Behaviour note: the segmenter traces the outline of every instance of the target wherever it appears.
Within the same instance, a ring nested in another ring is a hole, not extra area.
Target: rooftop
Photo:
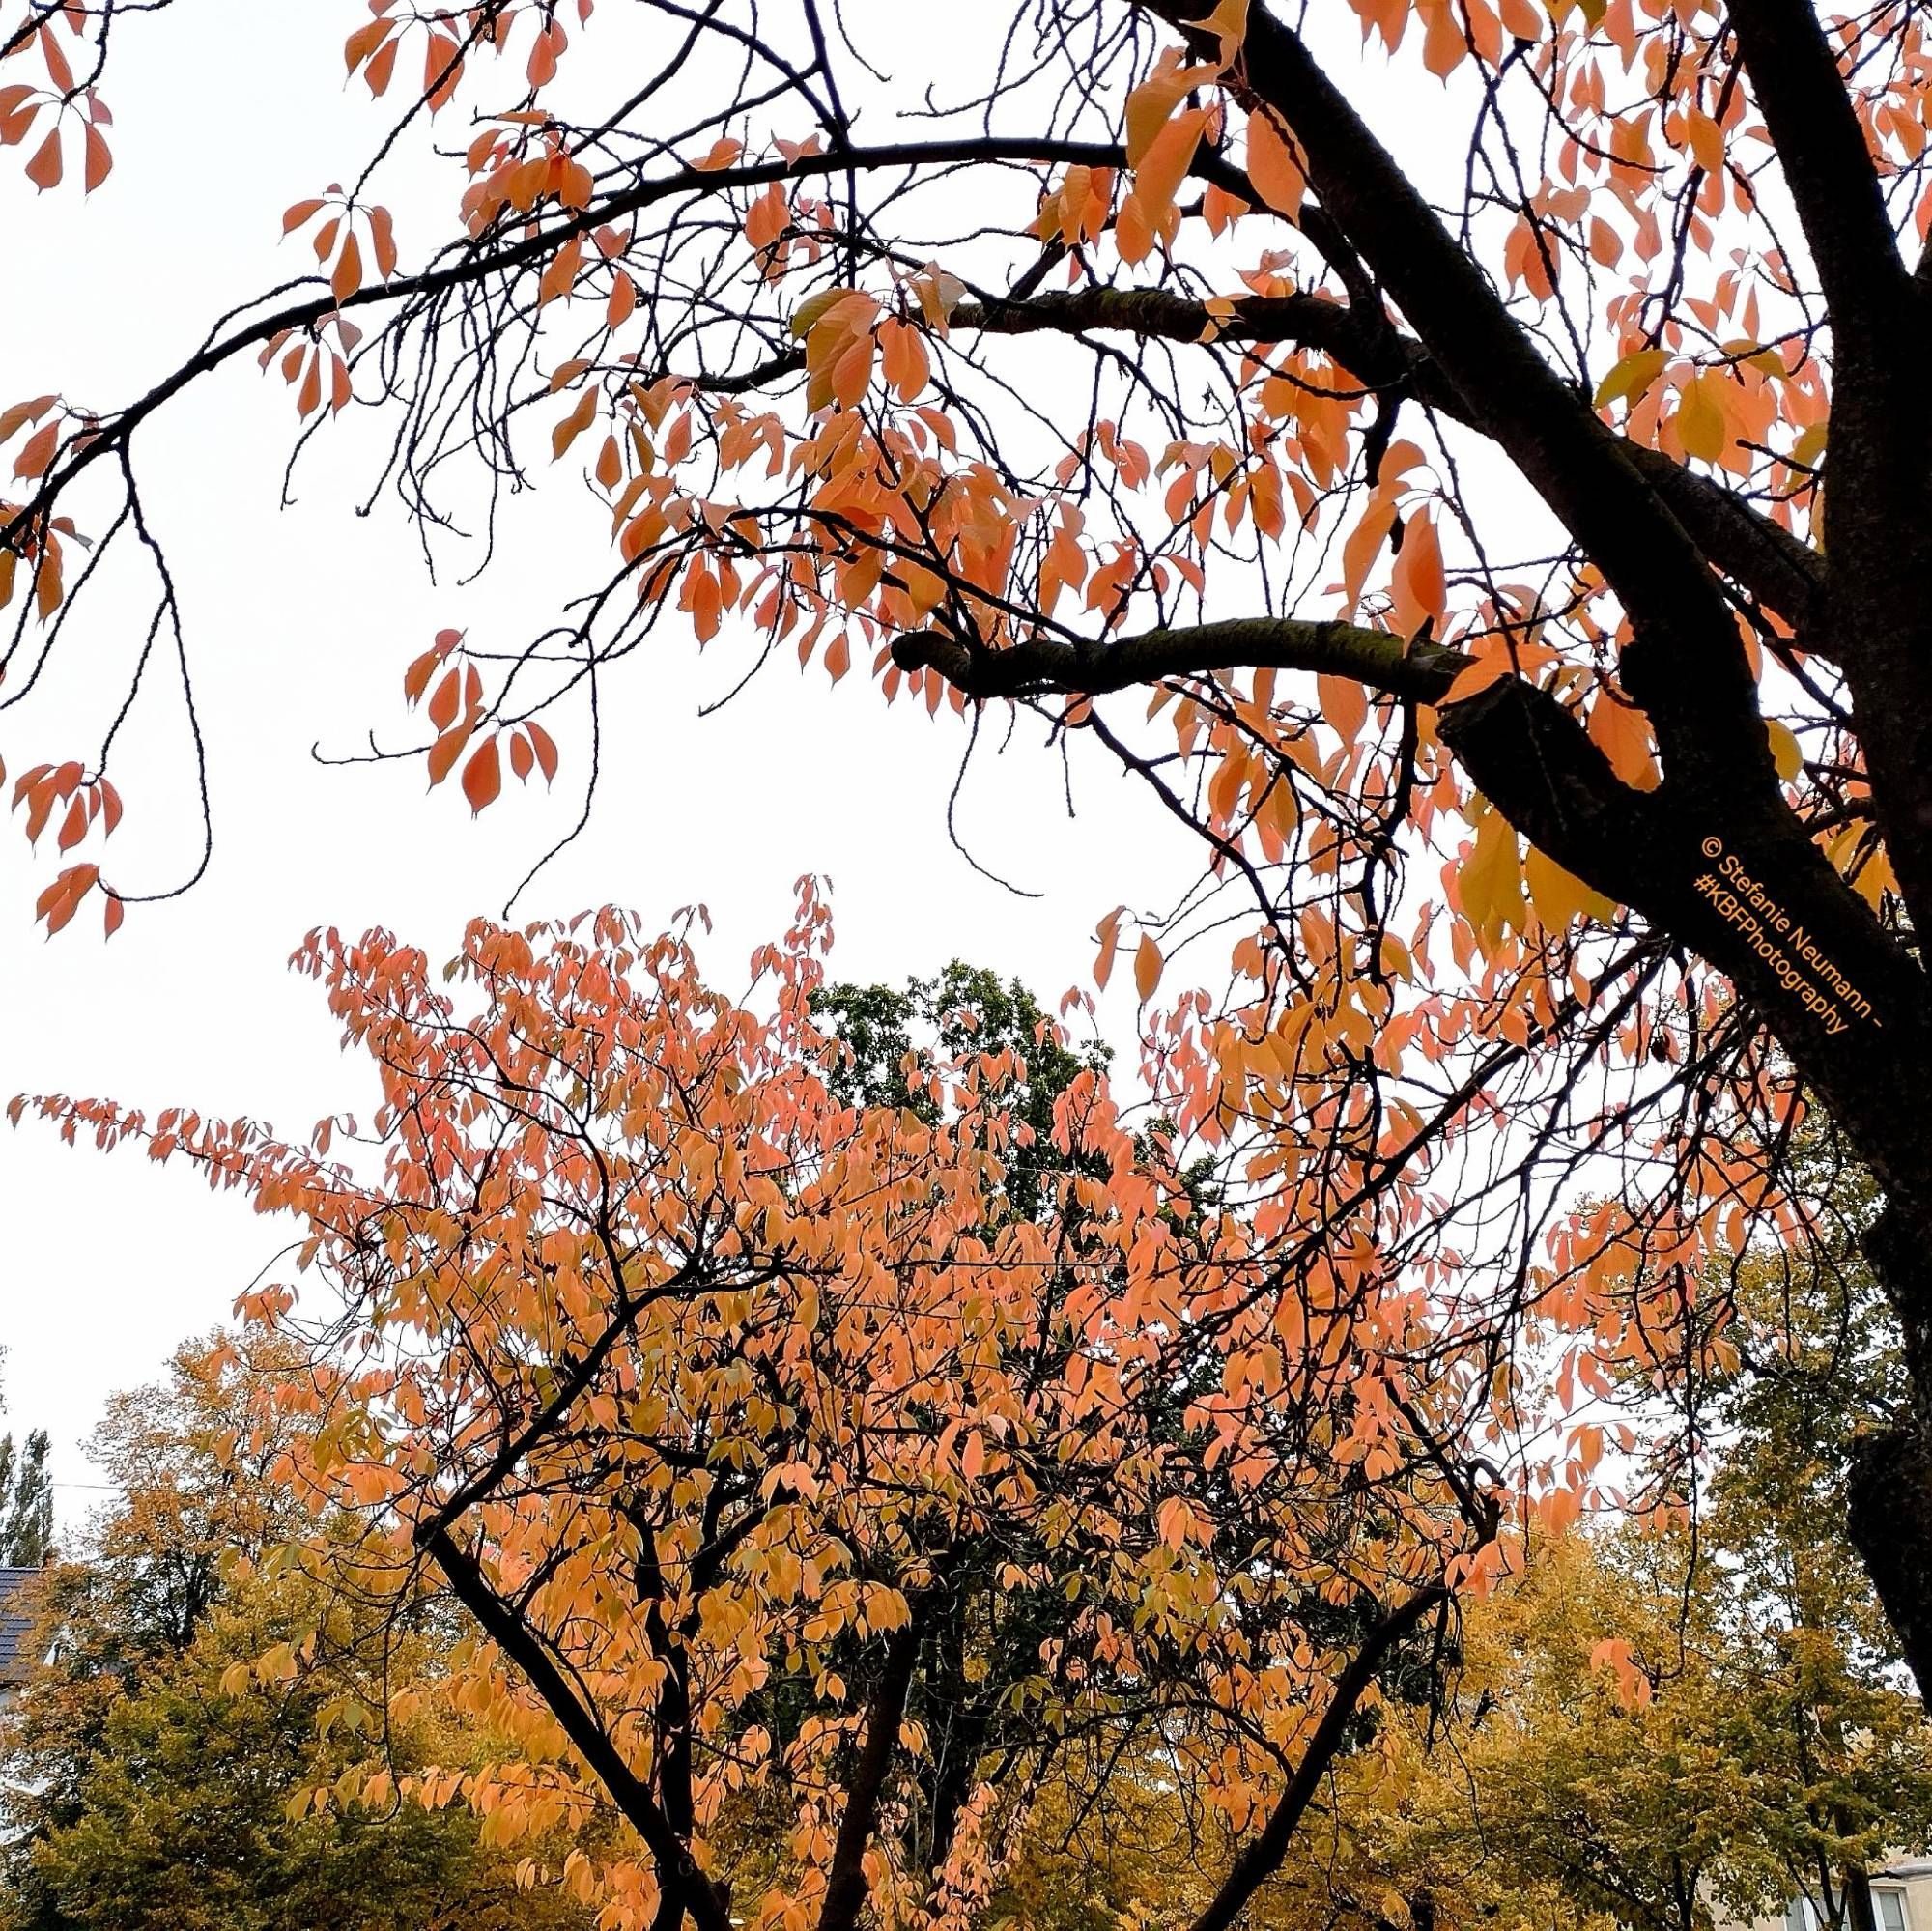
[[[31,1661],[27,1644],[34,1619],[24,1608],[25,1585],[43,1573],[37,1568],[0,1566],[0,1686],[17,1685],[25,1680]]]

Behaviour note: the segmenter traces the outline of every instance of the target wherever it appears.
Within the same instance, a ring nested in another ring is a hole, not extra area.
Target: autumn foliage
[[[959,1825],[905,1853],[894,1736],[966,1547],[988,1594],[1063,1600],[1031,1710],[1195,1698],[1206,1787],[1262,1862],[1352,1653],[1486,1559],[1497,1503],[1559,1528],[1588,1509],[1681,1502],[1700,1475],[1700,1393],[1734,1367],[1735,1268],[1819,1237],[1792,1149],[1826,1120],[1877,1178],[1866,1250],[1903,1336],[1912,1399],[1859,1437],[1851,1526],[1920,1683],[1932,1682],[1932,1008],[1914,932],[1932,910],[1932,758],[1925,21],[1903,5],[1830,18],[1806,0],[1353,0],[1294,22],[1252,0],[1055,0],[895,38],[895,12],[497,1],[441,11],[380,0],[346,16],[345,71],[398,113],[375,169],[291,186],[288,282],[125,406],[34,395],[0,415],[15,499],[0,510],[13,703],[67,636],[103,555],[129,553],[154,589],[141,678],[194,665],[133,439],[206,373],[251,355],[286,386],[304,438],[355,402],[382,411],[404,507],[439,534],[467,475],[495,542],[504,486],[548,476],[580,493],[610,560],[542,637],[398,639],[396,663],[431,781],[490,810],[512,780],[596,788],[605,670],[665,627],[938,713],[1023,706],[1095,743],[1202,839],[1206,876],[1168,912],[1096,907],[1096,984],[1130,958],[1150,1083],[1173,1140],[1129,1136],[1097,1088],[1068,1098],[1054,1142],[1068,1178],[1046,1219],[1002,1212],[997,1066],[969,1069],[935,1122],[833,1106],[804,994],[813,923],[769,956],[763,1016],[700,991],[686,953],[606,919],[583,937],[474,929],[464,963],[483,1008],[467,1030],[389,940],[304,954],[389,1081],[381,1185],[238,1127],[173,1116],[140,1129],[301,1215],[371,1342],[369,1376],[323,1387],[310,1478],[355,1491],[523,1654],[534,1745],[603,1729],[649,1859],[604,1881],[718,1922],[716,1831],[743,1793],[782,1789],[791,1849],[761,1896],[839,1923],[854,1887],[944,1916],[997,1858]],[[0,58],[0,128],[50,192],[97,152],[106,17],[36,3]],[[116,706],[98,757],[39,745],[13,802],[62,855],[39,906],[50,930],[142,895],[103,868]],[[449,173],[442,232],[402,233],[379,177],[408,148]],[[1305,1616],[1372,1601],[1353,1650]],[[71,1129],[132,1130],[125,1114],[55,1105]],[[1219,1190],[1196,1199],[1179,1167],[1201,1154]],[[772,1682],[810,1686],[781,1722]]]
[[[587,1821],[608,1799],[637,1831],[631,1853],[570,1860],[565,1885],[641,1925],[664,1904],[700,1922],[963,1921],[982,1903],[1046,1791],[1104,1792],[1109,1755],[1160,1746],[1236,1851],[1208,1921],[1224,1922],[1274,1867],[1322,1772],[1402,1656],[1438,1642],[1449,1590],[1492,1574],[1502,1495],[1435,1428],[1466,1368],[1422,1284],[1331,1271],[1286,1285],[1248,1208],[1205,1198],[1153,1137],[1129,1133],[1099,1077],[1082,1070],[1055,1099],[1050,1145],[1013,1127],[1009,1101],[1028,1071],[1010,1048],[909,1070],[930,1107],[855,1106],[833,1096],[843,1049],[812,1018],[825,914],[809,892],[788,940],[762,952],[749,1003],[708,990],[686,945],[608,912],[570,930],[471,927],[448,992],[421,955],[387,934],[316,934],[298,957],[382,1077],[380,1175],[329,1157],[352,1126],[326,1121],[309,1148],[280,1145],[252,1124],[47,1101],[43,1112],[108,1144],[129,1138],[303,1222],[305,1283],[260,1289],[242,1311],[310,1339],[309,1369],[283,1377],[272,1426],[297,1432],[275,1479],[365,1529],[336,1562],[345,1589],[405,1595],[427,1565],[481,1625],[461,1703],[521,1745],[518,1756],[404,1795],[470,1798],[512,1836]],[[1015,1211],[1009,1180],[1037,1177],[1039,1211]],[[338,1782],[316,1805],[358,1801]]]

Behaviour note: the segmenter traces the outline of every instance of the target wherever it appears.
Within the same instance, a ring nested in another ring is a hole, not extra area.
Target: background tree
[[[98,1523],[86,1557],[52,1569],[43,1617],[46,1658],[5,1720],[0,1922],[13,1931],[126,1931],[163,1923],[196,1931],[377,1931],[377,1927],[587,1925],[589,1914],[554,1884],[534,1892],[519,1885],[518,1856],[489,1848],[487,1824],[469,1809],[384,1800],[370,1776],[457,1775],[477,1758],[477,1741],[449,1700],[452,1630],[437,1616],[386,1620],[324,1588],[271,1543],[291,1526],[291,1500],[247,1454],[249,1382],[291,1350],[256,1333],[184,1345],[164,1383],[115,1397],[92,1451],[124,1491]],[[351,1772],[365,1793],[361,1804],[313,1805],[310,1793]],[[554,1870],[569,1848],[541,1845]]]
[[[53,1522],[49,1435],[43,1429],[30,1433],[17,1459],[12,1433],[0,1436],[0,1563],[23,1567],[39,1567],[48,1560],[52,1552]]]
[[[1707,1457],[1696,1512],[1637,1531],[1575,1533],[1528,1549],[1522,1574],[1467,1614],[1461,1682],[1445,1711],[1391,1728],[1394,1756],[1345,1799],[1344,1891],[1356,1900],[1422,1896],[1444,1921],[1511,1909],[1510,1898],[1558,1898],[1577,1917],[1602,1912],[1634,1931],[1687,1931],[1719,1904],[1740,1919],[1777,1914],[1794,1896],[1808,1896],[1822,1924],[1869,1931],[1868,1868],[1932,1837],[1932,1730],[1903,1682],[1898,1645],[1844,1530],[1858,1432],[1910,1399],[1889,1308],[1857,1245],[1874,1207],[1870,1180],[1832,1139],[1811,1134],[1796,1161],[1822,1237],[1799,1253],[1751,1254],[1729,1276],[1740,1363],[1704,1391],[1696,1427]]]
[[[1871,1931],[1866,1866],[1932,1836],[1932,1766],[1924,1724],[1900,1694],[1900,1647],[1843,1530],[1863,1430],[1909,1407],[1911,1391],[1890,1312],[1857,1241],[1875,1212],[1871,1179],[1831,1136],[1808,1138],[1799,1168],[1811,1198],[1832,1204],[1824,1237],[1806,1254],[1755,1255],[1737,1271],[1741,1366],[1714,1389],[1720,1459],[1711,1483],[1700,1546],[1717,1570],[1708,1581],[1732,1644],[1757,1662],[1732,1690],[1759,1744],[1749,1757],[1771,1824],[1764,1835],[1783,1870],[1787,1895],[1807,1894],[1823,1923]]]

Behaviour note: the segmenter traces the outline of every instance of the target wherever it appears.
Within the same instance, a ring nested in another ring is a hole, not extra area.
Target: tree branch
[[[1250,12],[1234,89],[1252,112],[1273,114],[1299,146],[1310,185],[1408,320],[1444,377],[1598,566],[1631,615],[1646,673],[1625,679],[1652,718],[1669,770],[1718,772],[1728,788],[1774,792],[1776,776],[1757,716],[1754,685],[1728,607],[1695,545],[1580,394],[1548,365],[1485,276],[1294,33],[1257,4]],[[1202,0],[1141,0],[1142,6],[1201,41]]]
[[[1450,1600],[1447,1588],[1435,1583],[1416,1592],[1385,1616],[1376,1627],[1337,1683],[1330,1703],[1266,1826],[1242,1851],[1211,1901],[1195,1919],[1190,1931],[1229,1931],[1260,1886],[1280,1867],[1300,1820],[1341,1746],[1359,1701],[1393,1646]]]
[[[1729,21],[1830,305],[1838,358],[1864,337],[1889,334],[1897,325],[1909,278],[1873,160],[1838,64],[1811,0],[1731,0]]]
[[[1228,315],[1211,316],[1205,303],[1165,289],[1089,286],[1028,298],[961,304],[949,319],[952,328],[997,335],[1108,330],[1179,342],[1201,342],[1213,323],[1223,342],[1293,343],[1321,352],[1364,387],[1403,391],[1482,434],[1495,435],[1493,428],[1446,379],[1421,343],[1400,331],[1381,313],[1315,294],[1236,298]],[[1613,437],[1616,446],[1712,563],[1804,636],[1802,645],[1831,659],[1832,641],[1822,634],[1824,563],[1807,545],[1712,478],[1691,470],[1662,451]]]
[[[417,1531],[418,1546],[436,1561],[457,1596],[488,1634],[523,1673],[650,1851],[663,1890],[677,1901],[702,1931],[730,1931],[728,1911],[719,1888],[697,1865],[687,1843],[677,1835],[647,1785],[632,1771],[593,1715],[575,1694],[541,1641],[491,1586],[475,1558],[453,1542],[445,1528],[431,1526]]]
[[[1421,701],[1437,700],[1472,660],[1463,651],[1345,623],[1262,617],[1151,631],[1119,640],[1070,644],[1040,638],[1002,651],[976,651],[938,632],[902,635],[892,646],[894,662],[904,671],[931,667],[974,698],[1012,697],[1048,692],[1092,696],[1161,680],[1243,667],[1268,667],[1353,677],[1375,690]]]
[[[866,1736],[846,1794],[846,1802],[830,1864],[817,1931],[854,1931],[869,1890],[863,1860],[877,1819],[888,1772],[895,1755],[930,1597],[915,1598],[907,1622],[888,1635],[882,1671],[867,1718]]]
[[[1908,272],[1846,78],[1810,0],[1737,0],[1730,14],[1744,65],[1774,142],[1829,304],[1833,347],[1831,430],[1823,511],[1825,551],[1831,561],[1831,619],[1850,686],[1879,816],[1900,890],[1920,930],[1932,920],[1932,617],[1924,592],[1932,568],[1932,483],[1924,455],[1932,425],[1932,399],[1918,365],[1932,307],[1932,285]]]

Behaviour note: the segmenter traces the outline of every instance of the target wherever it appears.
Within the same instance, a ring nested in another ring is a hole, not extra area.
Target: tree
[[[52,1491],[48,1459],[51,1443],[45,1430],[34,1430],[27,1437],[16,1466],[13,1434],[0,1435],[0,1563],[23,1567],[39,1567],[48,1560],[52,1550]]]
[[[948,15],[937,89],[894,21],[796,8],[485,0],[437,14],[379,6],[345,43],[350,72],[400,104],[388,163],[452,112],[476,113],[449,231],[404,244],[368,171],[289,208],[318,269],[217,323],[203,347],[128,404],[32,396],[1,415],[19,487],[4,526],[16,663],[66,647],[104,554],[129,548],[156,583],[150,670],[191,663],[144,482],[143,424],[185,406],[199,375],[254,355],[288,383],[306,436],[355,399],[389,411],[392,476],[430,537],[472,523],[451,493],[468,458],[490,506],[545,460],[581,470],[617,554],[602,583],[558,585],[567,615],[536,642],[440,633],[402,679],[429,720],[428,769],[484,809],[511,776],[554,776],[597,672],[668,617],[708,640],[732,626],[934,708],[1029,707],[1104,746],[1203,837],[1223,895],[1185,895],[1174,919],[1101,920],[1100,979],[1125,937],[1146,998],[1177,945],[1237,925],[1226,998],[1180,1004],[1156,1036],[1176,1126],[1248,1139],[1284,1264],[1462,1275],[1463,1305],[1509,1355],[1526,1324],[1575,1335],[1567,1389],[1652,1357],[1698,1373],[1723,1344],[1690,1294],[1704,1256],[1796,1229],[1780,1190],[1802,1081],[1853,1140],[1884,1193],[1868,1254],[1902,1333],[1913,1404],[1862,1440],[1849,1497],[1856,1539],[1921,1682],[1932,1684],[1931,1155],[1924,1111],[1932,1020],[1913,934],[1932,894],[1922,320],[1924,23],[1910,7],[1826,20],[1807,0],[1690,11],[1624,0],[1355,0],[1362,47],[1329,12],[1300,27],[1252,0],[1043,0],[1002,15]],[[101,188],[112,161],[99,82],[129,38],[70,0],[35,0],[6,42],[5,128],[40,189]],[[60,818],[65,866],[40,901],[51,928],[99,890],[110,924],[145,889],[80,854],[114,825],[109,702],[99,755],[53,751],[14,786],[35,836]],[[1431,154],[1407,171],[1385,145],[1382,54],[1406,84],[1441,81]],[[1573,1181],[1598,1160],[1625,1171],[1586,1213]]]
[[[314,1804],[316,1785],[474,1761],[477,1744],[447,1701],[449,1631],[420,1614],[387,1624],[272,1551],[263,1535],[289,1512],[238,1444],[249,1431],[248,1377],[289,1351],[255,1334],[185,1345],[163,1385],[115,1397],[94,1449],[126,1489],[101,1520],[87,1559],[55,1566],[43,1617],[45,1656],[6,1722],[1,1923],[13,1931],[109,1931],[163,1923],[203,1931],[305,1931],[311,1926],[582,1926],[589,1915],[554,1886],[537,1894],[519,1885],[516,1857],[489,1848],[470,1810],[381,1801],[379,1789],[360,1804]]]
[[[1932,1745],[1920,1714],[1899,1691],[1899,1647],[1845,1536],[1846,1501],[1862,1427],[1910,1404],[1910,1392],[1889,1313],[1855,1240],[1873,1213],[1869,1178],[1830,1143],[1811,1141],[1800,1164],[1813,1192],[1833,1198],[1839,1219],[1818,1251],[1795,1266],[1791,1256],[1757,1256],[1739,1271],[1743,1366],[1717,1389],[1723,1448],[1702,1530],[1729,1643],[1755,1666],[1734,1672],[1732,1692],[1754,1745],[1748,1756],[1768,1823],[1759,1836],[1781,1872],[1784,1898],[1803,1891],[1826,1926],[1874,1931],[1866,1866],[1932,1832]]]
[[[1748,1256],[1723,1287],[1735,1298],[1739,1365],[1705,1391],[1697,1430],[1712,1465],[1699,1472],[1697,1508],[1634,1531],[1574,1533],[1526,1548],[1519,1576],[1466,1614],[1458,1684],[1424,1721],[1392,1724],[1387,1755],[1341,1798],[1344,1849],[1327,1860],[1343,1901],[1372,1923],[1377,1898],[1426,1899],[1433,1922],[1553,1921],[1552,1896],[1579,1921],[1603,1914],[1634,1931],[1690,1931],[1719,1903],[1738,1921],[1775,1915],[1801,1894],[1833,1931],[1872,1931],[1869,1866],[1932,1836],[1932,1728],[1902,1680],[1897,1644],[1844,1530],[1857,1431],[1909,1399],[1888,1309],[1856,1243],[1874,1207],[1869,1180],[1828,1137],[1809,1135],[1795,1163],[1829,1230],[1812,1251]]]
[[[263,1286],[245,1305],[295,1349],[250,1449],[331,1528],[306,1545],[351,1599],[410,1601],[434,1576],[484,1632],[451,1694],[509,1741],[454,1784],[401,1775],[403,1797],[466,1793],[508,1840],[611,1804],[629,1832],[573,1867],[617,1924],[897,1922],[974,1918],[1043,1815],[1103,1802],[1122,1766],[1157,1759],[1221,1860],[1195,1888],[1199,1931],[1225,1931],[1278,1869],[1330,1766],[1360,1741],[1378,1699],[1427,1680],[1445,1648],[1450,1599],[1494,1574],[1500,1475],[1456,1434],[1480,1361],[1431,1332],[1429,1299],[1404,1283],[1280,1282],[1251,1207],[1177,1163],[1166,1130],[1127,1131],[1102,1079],[1023,997],[971,973],[940,980],[928,1037],[894,994],[822,985],[829,920],[808,880],[784,941],[761,949],[744,1000],[712,991],[682,936],[647,937],[622,914],[518,932],[477,921],[446,976],[389,933],[316,934],[300,957],[383,1084],[373,1161],[331,1153],[342,1120],[298,1149],[244,1121],[48,1099],[45,1113],[109,1146],[130,1139],[300,1221],[299,1265],[324,1290],[308,1325],[290,1285]],[[363,1802],[346,1774],[324,1801]]]

